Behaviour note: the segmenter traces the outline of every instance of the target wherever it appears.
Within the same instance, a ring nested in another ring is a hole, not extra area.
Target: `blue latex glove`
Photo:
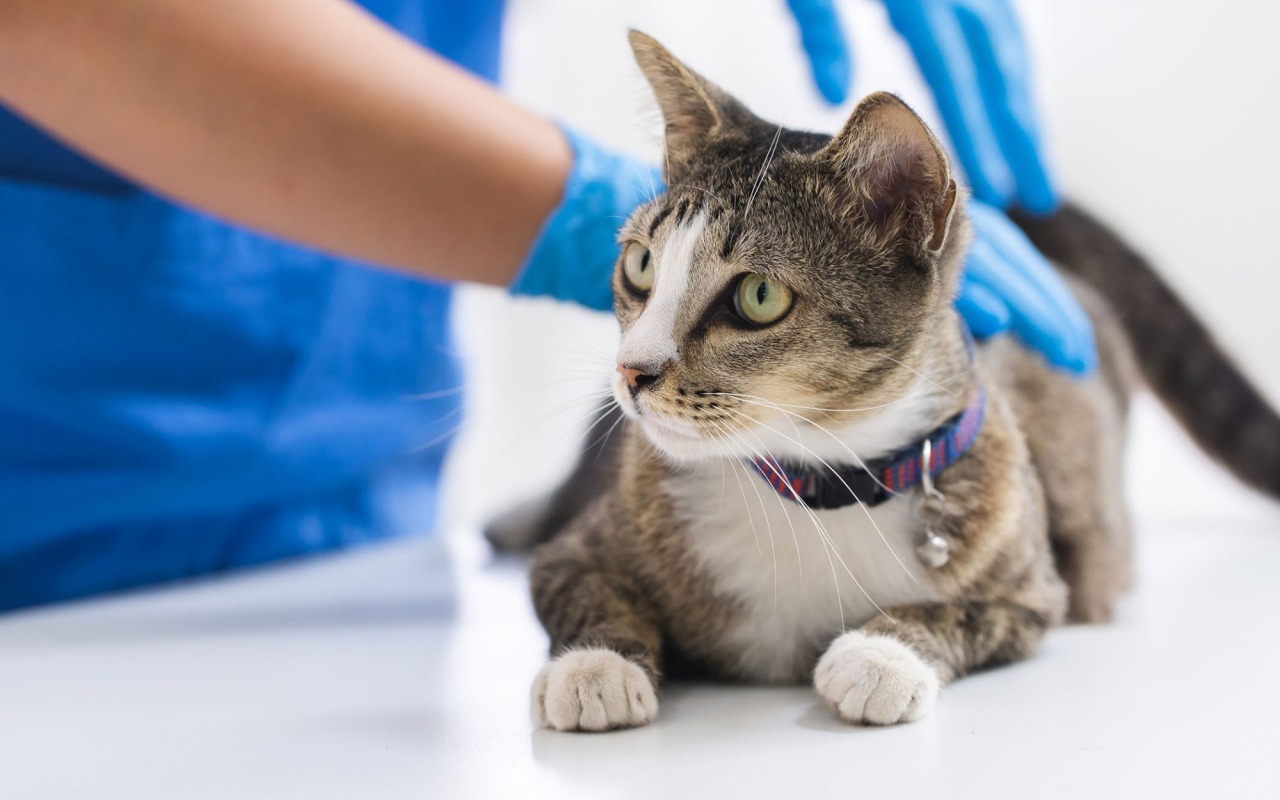
[[[1032,213],[1049,213],[1059,202],[1041,153],[1037,122],[1028,82],[1029,65],[1025,45],[1009,0],[884,0],[890,21],[910,47],[935,98],[957,156],[977,198],[1003,208],[1015,201]],[[852,80],[851,58],[833,0],[788,0],[818,87],[828,102],[839,103],[846,99]]]
[[[599,310],[612,309],[611,275],[618,253],[617,232],[634,209],[665,189],[658,167],[608,151],[572,130],[561,128],[573,151],[574,163],[565,185],[561,202],[544,225],[525,262],[509,289],[516,294],[543,295],[574,302]]]
[[[1093,370],[1097,355],[1090,321],[1052,267],[1004,215],[981,200],[1004,207],[1015,199],[1031,212],[1048,213],[1056,207],[1058,200],[1041,155],[1035,116],[1027,83],[1028,61],[1024,43],[1008,0],[884,0],[891,22],[909,44],[934,94],[958,157],[973,187],[975,200],[968,205],[976,234],[955,306],[978,337],[983,338],[1008,330],[1044,355],[1055,366],[1083,374]],[[852,80],[851,58],[833,0],[788,0],[818,87],[828,102],[844,102]]]
[[[1080,374],[1092,372],[1097,358],[1091,322],[1059,275],[1015,225],[998,209],[975,200],[969,203],[968,212],[975,234],[955,306],[977,338],[985,338],[1007,330],[1038,351],[1053,365]]]
[[[852,65],[850,52],[833,0],[787,0],[787,4],[799,28],[802,46],[809,60],[814,80],[822,96],[831,104],[838,105],[846,101],[852,82]]]

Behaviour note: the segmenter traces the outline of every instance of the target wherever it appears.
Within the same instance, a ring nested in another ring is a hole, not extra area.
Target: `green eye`
[[[786,285],[772,281],[758,274],[747,274],[740,282],[734,298],[736,311],[744,320],[757,325],[767,325],[778,321],[788,312],[792,304],[792,292]]]
[[[623,275],[632,288],[641,293],[647,292],[652,288],[654,281],[654,270],[649,249],[636,243],[630,243],[627,247],[623,257]]]

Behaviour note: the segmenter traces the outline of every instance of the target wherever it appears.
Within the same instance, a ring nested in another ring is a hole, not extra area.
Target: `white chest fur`
[[[913,496],[898,497],[873,508],[858,505],[809,513],[797,503],[781,498],[752,468],[734,459],[705,465],[694,474],[670,478],[664,486],[685,526],[685,533],[705,575],[725,597],[739,603],[745,612],[738,626],[725,632],[721,645],[736,653],[741,676],[760,681],[788,681],[806,678],[821,648],[844,630],[853,629],[893,605],[937,599],[925,569],[914,553],[924,528],[912,515]]]

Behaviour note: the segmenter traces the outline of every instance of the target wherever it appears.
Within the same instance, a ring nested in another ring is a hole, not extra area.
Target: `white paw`
[[[540,726],[557,730],[601,731],[647,724],[657,715],[658,703],[651,681],[643,669],[617,653],[606,649],[586,649],[566,652],[547,664],[535,679],[532,690],[532,711],[535,722]]]
[[[920,719],[931,710],[939,689],[937,673],[901,641],[885,636],[870,636],[853,630],[837,638],[818,662],[814,676],[814,685],[817,691],[846,721],[857,724],[887,725]]]

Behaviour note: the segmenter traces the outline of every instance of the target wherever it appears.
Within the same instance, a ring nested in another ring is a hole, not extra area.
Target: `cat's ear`
[[[852,190],[853,211],[886,239],[913,245],[934,256],[940,253],[947,239],[955,206],[956,188],[945,153],[937,140],[920,119],[906,104],[892,94],[880,92],[868,96],[858,104],[843,129],[818,155],[833,166],[844,188]]]
[[[727,93],[686,66],[653,38],[636,30],[630,30],[629,39],[637,63],[652,89],[664,119],[668,161],[683,161],[695,153],[702,142],[728,122],[750,115],[742,105]]]

